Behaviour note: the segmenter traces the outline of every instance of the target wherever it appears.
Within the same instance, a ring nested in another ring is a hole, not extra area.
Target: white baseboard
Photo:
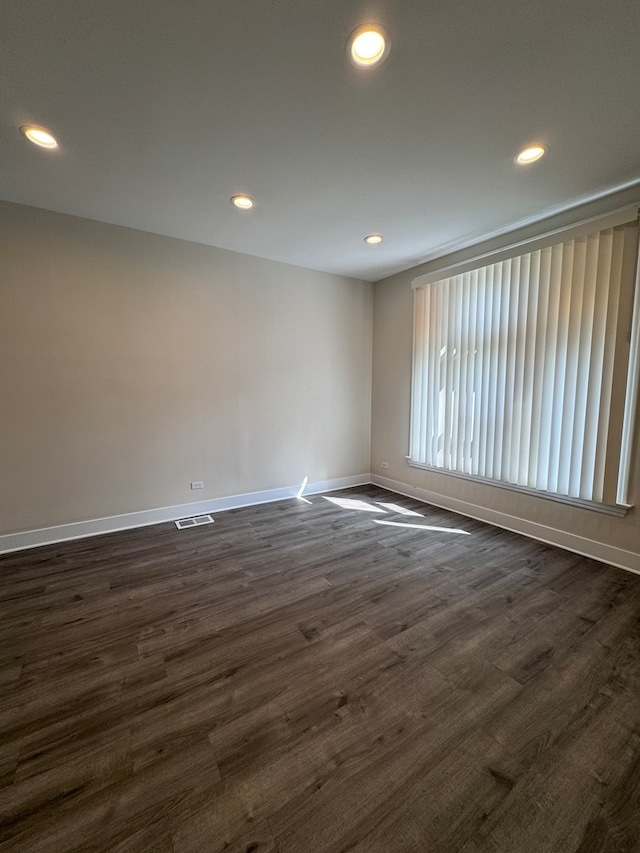
[[[534,539],[635,573],[640,575],[640,554],[605,544],[551,527],[523,519],[377,475],[363,474],[309,484],[305,487],[304,495],[316,494],[373,483],[391,491],[527,536]],[[161,523],[206,513],[216,513],[237,508],[293,498],[297,496],[300,486],[288,487],[236,495],[90,520],[4,535],[0,535],[0,554],[76,539]]]
[[[4,535],[0,535],[0,554],[86,537],[156,524],[207,513],[215,513],[237,508],[293,498],[299,494],[300,485],[230,496],[191,503],[136,512]],[[304,490],[304,495],[314,494],[368,484],[372,481],[368,473],[308,484]]]
[[[622,549],[551,527],[493,510],[465,501],[449,497],[373,474],[371,478],[371,482],[389,490],[511,531],[629,571],[640,574],[640,554]]]

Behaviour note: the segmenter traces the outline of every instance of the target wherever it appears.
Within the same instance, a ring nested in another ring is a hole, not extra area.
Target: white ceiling
[[[321,270],[375,280],[444,252],[448,247],[563,208],[596,194],[640,179],[640,4],[635,0],[355,0],[99,0],[24,0],[0,5],[0,198],[212,245]],[[356,69],[346,59],[345,44],[350,31],[365,20],[379,20],[391,35],[391,54],[379,69]],[[46,126],[59,138],[60,150],[48,153],[27,143],[17,131],[26,122]],[[549,144],[548,157],[526,169],[511,162],[518,148],[533,140]],[[241,214],[228,203],[231,194],[252,194],[257,203],[253,211]],[[363,237],[375,231],[386,236],[380,247],[365,246]]]

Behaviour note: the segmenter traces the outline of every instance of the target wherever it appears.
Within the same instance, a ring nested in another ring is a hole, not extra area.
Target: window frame
[[[618,458],[615,487],[615,502],[585,499],[517,484],[510,482],[433,465],[412,458],[416,420],[415,406],[422,404],[417,398],[418,323],[415,292],[414,296],[413,319],[414,336],[412,351],[409,454],[406,458],[410,466],[443,475],[488,485],[616,516],[624,516],[630,507],[629,492],[631,473],[632,443],[635,429],[635,418],[640,392],[640,267],[637,235],[635,245],[635,266],[633,282],[622,281],[620,287],[630,289],[625,298],[633,306],[630,332],[626,342],[629,348],[628,355],[624,356],[626,364],[626,384],[620,397],[620,379],[612,394],[613,405],[622,413],[621,436],[614,449]],[[588,219],[565,228],[558,229],[488,252],[474,256],[453,264],[439,266],[413,280],[412,285],[414,290],[506,260],[511,260],[532,252],[622,225],[638,221],[638,205],[632,205],[603,216]],[[613,344],[617,351],[620,343],[616,334]],[[621,320],[619,315],[615,323],[618,329]],[[614,466],[609,462],[607,471]]]

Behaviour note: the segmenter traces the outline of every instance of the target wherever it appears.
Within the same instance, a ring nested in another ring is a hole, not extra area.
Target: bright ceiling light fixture
[[[25,125],[20,127],[20,131],[28,140],[37,145],[44,148],[53,149],[58,147],[58,144],[56,140],[50,132],[44,128],[32,125]]]
[[[382,235],[378,234],[372,234],[365,237],[364,240],[367,244],[371,245],[375,245],[380,244],[383,240]]]
[[[242,210],[247,210],[251,209],[254,205],[254,201],[250,196],[239,194],[241,195],[234,195],[230,200],[233,205]]]
[[[519,165],[527,165],[537,161],[547,153],[547,146],[540,144],[532,144],[522,149],[514,158],[514,162]]]
[[[380,63],[389,53],[389,42],[386,31],[379,24],[366,24],[359,27],[351,33],[347,43],[348,56],[357,66],[370,67]]]

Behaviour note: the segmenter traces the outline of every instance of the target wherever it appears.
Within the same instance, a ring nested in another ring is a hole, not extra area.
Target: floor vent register
[[[208,514],[198,516],[175,521],[175,525],[180,530],[214,523],[214,519]]]

